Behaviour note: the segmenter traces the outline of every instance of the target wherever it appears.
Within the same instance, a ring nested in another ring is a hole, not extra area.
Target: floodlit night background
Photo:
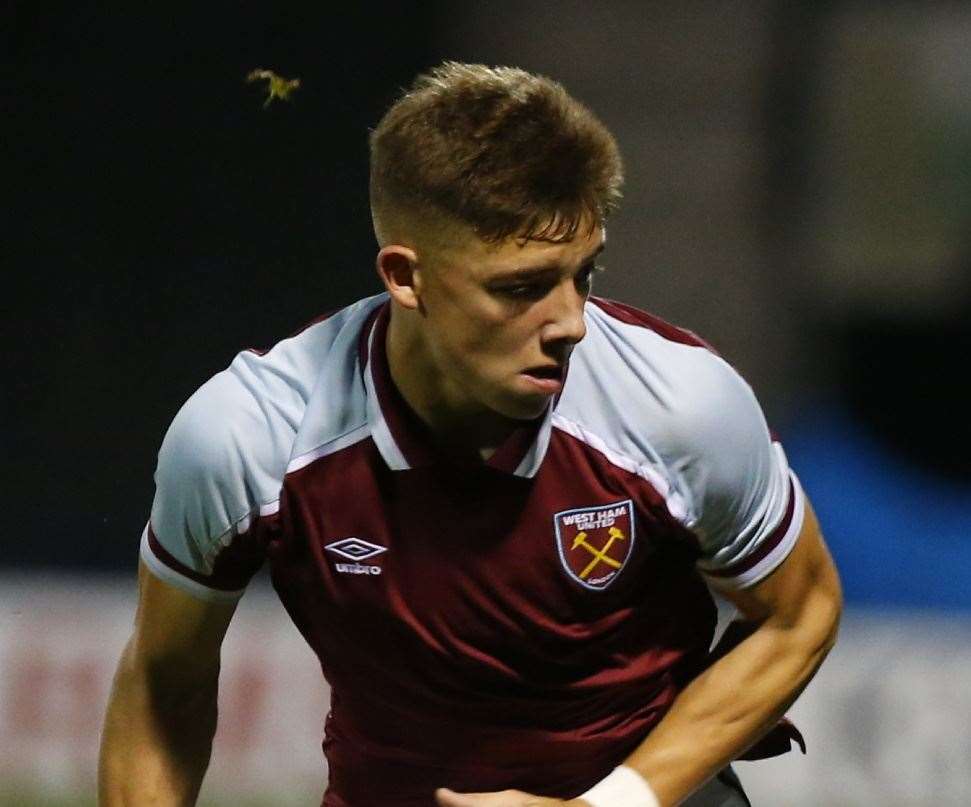
[[[612,222],[597,293],[638,305],[704,336],[749,379],[813,502],[843,576],[848,610],[840,645],[792,713],[806,736],[810,753],[737,766],[756,806],[959,805],[971,804],[971,364],[971,5],[945,2],[556,2],[487,3],[368,3],[323,12],[317,4],[203,4],[195,8],[10,3],[2,36],[7,207],[3,458],[8,529],[0,544],[0,805],[93,804],[98,733],[112,673],[132,622],[138,542],[152,503],[155,456],[167,425],[188,396],[243,348],[269,346],[316,316],[379,290],[367,201],[367,132],[414,74],[445,59],[514,65],[552,76],[595,111],[617,136],[627,167],[625,201]],[[255,582],[228,634],[220,724],[204,804],[317,804],[326,779],[319,743],[328,696],[313,659],[262,581]],[[263,109],[261,89],[243,79],[256,66],[303,81],[291,101]]]

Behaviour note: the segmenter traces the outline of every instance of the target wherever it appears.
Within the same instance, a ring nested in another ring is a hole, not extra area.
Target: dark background
[[[491,4],[488,12],[439,3],[350,5],[327,13],[313,4],[138,7],[12,4],[3,36],[9,237],[5,241],[4,487],[10,528],[1,542],[0,568],[134,570],[139,536],[149,513],[156,451],[169,422],[186,397],[245,346],[269,346],[319,314],[378,290],[367,200],[367,131],[415,74],[445,58],[515,64],[560,78],[616,131],[628,164],[628,201],[611,230],[611,251],[627,265],[612,263],[602,292],[646,307],[708,336],[752,381],[820,513],[853,599],[971,607],[971,459],[967,365],[971,303],[970,103],[945,99],[941,121],[918,115],[931,88],[963,85],[961,76],[941,76],[936,61],[910,66],[910,33],[930,30],[945,43],[953,20],[967,24],[961,4],[765,2],[709,2],[688,9],[660,3]],[[894,233],[922,217],[959,222],[923,252],[902,260]],[[263,108],[263,86],[244,79],[257,66],[303,82],[291,101]],[[945,263],[958,280],[933,297],[928,268]],[[861,202],[845,188],[868,188]]]
[[[169,420],[192,391],[246,346],[268,346],[319,314],[377,290],[367,199],[367,132],[398,92],[426,62],[434,3],[409,8],[404,4],[344,8],[340,13],[276,11],[266,4],[151,11],[81,5],[52,11],[21,3],[16,9],[9,50],[11,95],[5,129],[13,136],[13,244],[21,251],[10,267],[26,294],[6,315],[11,360],[6,459],[19,538],[3,542],[4,563],[131,567],[134,541],[150,509],[155,452]],[[264,86],[243,81],[254,67],[268,67],[303,82],[293,101],[262,108]]]

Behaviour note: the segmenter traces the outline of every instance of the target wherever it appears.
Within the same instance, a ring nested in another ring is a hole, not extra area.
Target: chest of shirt
[[[321,460],[286,479],[290,540],[300,546],[301,573],[297,576],[278,564],[277,575],[281,596],[312,597],[315,622],[327,623],[326,631],[359,636],[386,630],[390,622],[405,628],[437,651],[534,641],[565,645],[588,642],[611,631],[617,621],[645,615],[670,606],[670,595],[694,575],[690,548],[680,539],[662,498],[648,481],[598,459],[594,453],[567,437],[554,437],[538,474],[527,479],[485,467],[428,466],[399,471],[390,471],[369,441]]]

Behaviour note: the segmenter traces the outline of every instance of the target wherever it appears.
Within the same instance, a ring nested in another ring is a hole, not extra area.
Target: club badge
[[[618,576],[631,555],[635,536],[634,518],[632,500],[626,500],[618,503],[573,509],[557,513],[554,518],[557,549],[563,566],[572,578],[585,587],[594,590],[605,590]]]

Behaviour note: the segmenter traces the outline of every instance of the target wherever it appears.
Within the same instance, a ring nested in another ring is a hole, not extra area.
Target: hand
[[[498,792],[480,793],[457,793],[446,788],[438,788],[435,793],[436,803],[441,807],[552,807],[557,804],[566,807],[589,807],[588,803],[580,799],[565,801],[560,799],[538,796],[516,790],[507,790]]]

